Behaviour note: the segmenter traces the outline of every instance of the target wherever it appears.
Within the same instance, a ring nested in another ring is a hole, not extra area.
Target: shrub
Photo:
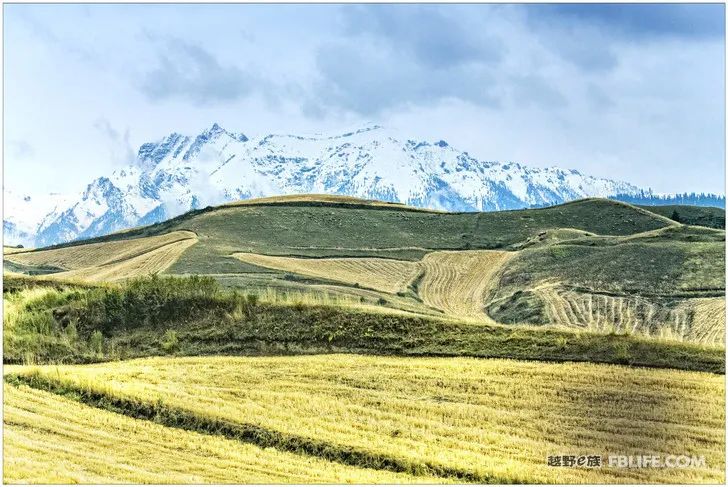
[[[166,353],[170,353],[177,350],[178,344],[178,339],[177,334],[174,330],[168,329],[165,333],[162,338],[161,347]]]
[[[89,348],[95,353],[100,355],[103,353],[103,349],[104,339],[103,335],[100,331],[96,330],[91,335],[89,339]]]
[[[78,338],[78,334],[76,325],[75,321],[71,321],[66,327],[64,330],[64,333],[70,343],[74,343],[77,339]]]
[[[193,276],[185,278],[153,277],[135,279],[117,287],[97,288],[92,291],[81,319],[85,330],[101,329],[104,333],[109,334],[118,329],[131,329],[147,325],[154,326],[168,322],[188,319],[202,312],[225,304],[219,297],[219,287],[214,278],[206,276]],[[227,302],[231,310],[232,300]]]

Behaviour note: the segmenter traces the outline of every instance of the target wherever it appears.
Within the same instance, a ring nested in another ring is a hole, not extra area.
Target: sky
[[[294,5],[108,4],[62,5],[4,4],[4,185],[21,194],[80,191],[92,180],[132,161],[140,145],[174,132],[196,135],[216,122],[228,130],[248,135],[336,133],[375,122],[413,139],[441,140],[482,160],[513,161],[537,167],[560,166],[596,176],[622,180],[660,192],[725,192],[725,16],[723,4],[676,4]]]

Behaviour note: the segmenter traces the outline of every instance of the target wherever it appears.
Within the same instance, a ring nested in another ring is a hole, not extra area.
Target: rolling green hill
[[[651,212],[664,216],[684,224],[702,226],[720,229],[725,229],[725,212],[724,208],[684,205],[661,205],[651,206],[639,205],[639,207]]]
[[[343,197],[300,196],[247,201],[195,211],[165,222],[76,243],[5,255],[7,270],[65,280],[110,281],[151,274],[212,276],[225,287],[256,293],[314,294],[423,315],[519,325],[558,325],[601,332],[624,332],[705,343],[724,343],[724,231],[681,224],[641,208],[608,200],[588,199],[542,209],[478,213],[445,213]]]
[[[106,282],[153,274],[212,276],[225,287],[255,293],[314,294],[423,315],[517,325],[559,325],[601,332],[619,332],[706,343],[724,343],[725,231],[684,225],[641,208],[607,200],[589,199],[542,209],[478,213],[445,213],[343,197],[307,195],[241,202],[192,212],[165,222],[77,243],[5,255],[6,270],[29,274],[45,274],[54,279]]]

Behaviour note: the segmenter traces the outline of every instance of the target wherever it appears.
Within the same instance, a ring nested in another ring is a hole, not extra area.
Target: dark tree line
[[[708,206],[725,208],[725,196],[709,193],[680,193],[672,195],[655,195],[650,192],[642,191],[638,194],[619,194],[609,197],[612,199],[636,205],[679,205]]]

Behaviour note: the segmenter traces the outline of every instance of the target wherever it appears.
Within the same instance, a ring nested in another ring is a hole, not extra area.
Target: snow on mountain
[[[16,245],[33,246],[38,229],[44,227],[57,219],[60,214],[73,200],[72,196],[55,193],[34,195],[20,194],[5,188],[3,204],[3,232],[5,245]]]
[[[308,193],[326,193],[397,202],[423,207],[462,211],[513,209],[561,202],[585,197],[636,194],[641,190],[631,184],[584,175],[574,170],[532,168],[516,163],[504,163],[479,160],[452,147],[444,141],[427,142],[404,139],[387,129],[374,125],[334,136],[269,135],[255,138],[227,131],[216,124],[195,137],[173,133],[156,142],[141,145],[134,164],[91,182],[82,194],[51,207],[45,200],[36,205],[35,198],[7,206],[8,190],[4,217],[5,241],[32,242],[40,246],[99,235],[132,226],[152,223],[175,216],[189,210],[232,200],[283,194]]]

